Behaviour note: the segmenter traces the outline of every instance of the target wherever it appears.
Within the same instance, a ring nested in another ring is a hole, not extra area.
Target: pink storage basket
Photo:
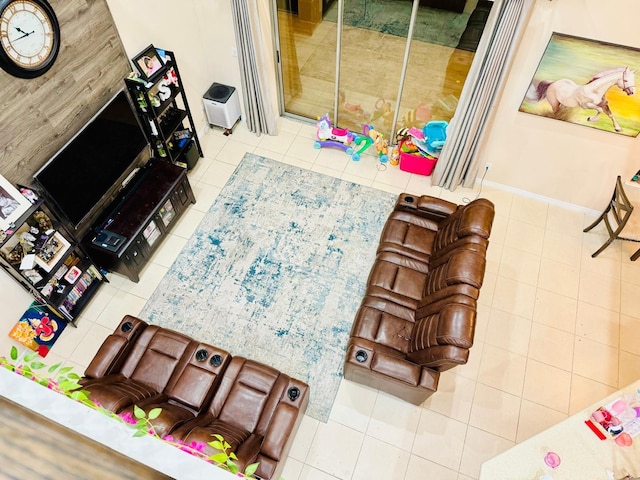
[[[432,172],[437,162],[437,158],[428,158],[421,155],[417,155],[404,152],[400,152],[400,159],[399,168],[404,171],[429,176]]]

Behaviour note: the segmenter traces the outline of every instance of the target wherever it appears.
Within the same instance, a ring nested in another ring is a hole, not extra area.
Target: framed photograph
[[[35,259],[35,263],[47,272],[50,272],[53,268],[61,259],[65,253],[70,247],[70,243],[58,232],[54,232],[46,241],[44,245],[37,251]]]
[[[147,48],[132,59],[133,64],[143,79],[148,80],[152,78],[164,65],[164,63],[161,57],[153,45],[149,45]]]
[[[640,64],[640,49],[567,35],[553,32],[518,111],[542,116],[632,137],[636,137],[640,131],[640,94],[636,93],[635,82],[635,72]]]
[[[19,192],[20,191],[7,180],[4,177],[0,176],[0,230],[4,231],[9,230],[14,223],[28,210],[31,204],[27,198]]]

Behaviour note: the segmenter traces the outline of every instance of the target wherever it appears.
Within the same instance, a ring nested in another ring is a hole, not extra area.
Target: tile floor
[[[603,241],[603,233],[581,233],[594,216],[485,186],[481,194],[495,202],[497,214],[491,238],[485,283],[481,291],[476,337],[468,365],[442,373],[438,392],[418,407],[371,389],[344,380],[327,425],[305,416],[284,471],[285,480],[424,479],[452,480],[477,479],[481,463],[636,379],[640,371],[640,310],[636,307],[640,292],[640,266],[628,261],[635,245],[617,241],[595,260],[589,256]],[[82,372],[106,336],[111,333],[125,313],[137,315],[246,151],[394,193],[430,194],[460,203],[475,198],[478,192],[463,188],[453,192],[430,186],[430,178],[409,174],[391,166],[380,172],[376,156],[365,156],[355,163],[339,149],[314,150],[315,127],[281,118],[277,137],[254,136],[240,123],[229,138],[214,129],[201,138],[206,155],[189,174],[198,202],[187,211],[145,269],[138,285],[114,273],[80,317],[77,329],[67,328],[46,360],[49,365],[61,360]],[[6,351],[7,338],[0,345]]]

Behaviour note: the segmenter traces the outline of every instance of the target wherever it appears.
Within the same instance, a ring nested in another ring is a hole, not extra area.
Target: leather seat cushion
[[[140,403],[144,400],[155,398],[159,399],[163,398],[162,394],[146,384],[133,379],[127,378],[120,374],[116,374],[100,378],[86,383],[83,388],[89,392],[89,398],[94,402],[99,404],[103,407],[112,412],[119,413],[127,407]]]

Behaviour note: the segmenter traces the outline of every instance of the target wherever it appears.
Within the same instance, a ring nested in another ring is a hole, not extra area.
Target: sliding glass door
[[[372,125],[390,139],[399,128],[422,127],[431,120],[451,121],[478,43],[493,2],[482,0],[278,0],[278,34],[281,70],[282,104],[284,113],[314,119],[327,112],[336,125],[360,133],[365,125]]]

